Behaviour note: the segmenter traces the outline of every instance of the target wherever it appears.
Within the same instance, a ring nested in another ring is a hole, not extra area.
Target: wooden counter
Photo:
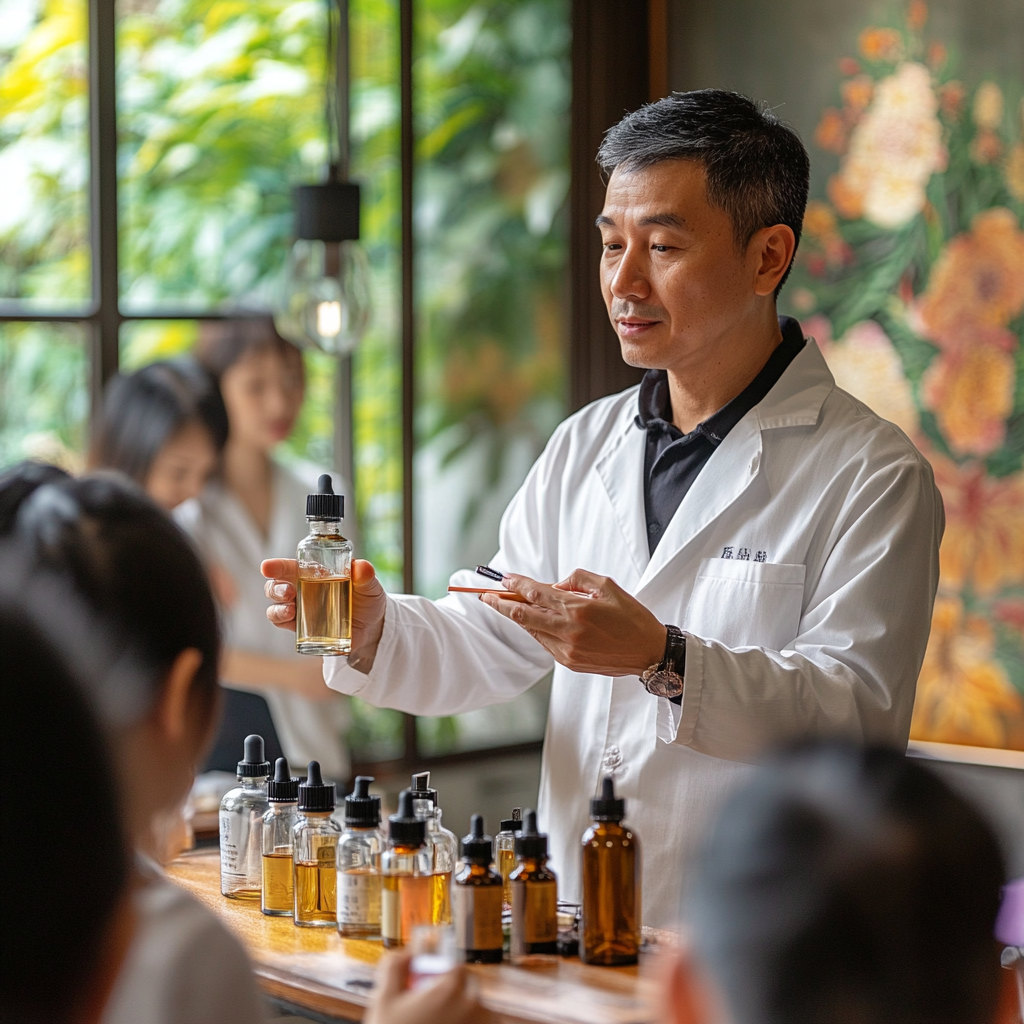
[[[166,868],[169,876],[209,906],[242,941],[251,956],[261,988],[273,1001],[294,1013],[320,1020],[361,1020],[373,981],[375,966],[383,951],[380,942],[342,939],[334,929],[296,928],[290,918],[263,916],[257,902],[228,900],[219,893],[219,853],[203,850],[183,855]],[[582,964],[578,959],[542,958],[528,965],[472,965],[479,979],[482,1002],[493,1021],[512,1022],[543,1021],[555,1024],[645,1024],[656,1020],[657,986],[653,978],[655,955],[644,955],[640,967],[600,968]]]

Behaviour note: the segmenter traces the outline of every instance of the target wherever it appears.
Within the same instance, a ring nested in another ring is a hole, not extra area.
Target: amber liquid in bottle
[[[497,868],[503,880],[503,909],[511,909],[512,896],[510,876],[515,867],[515,855],[513,849],[498,849],[497,854]]]
[[[349,654],[351,650],[351,577],[316,575],[313,570],[323,571],[322,566],[315,566],[306,573],[306,563],[301,563],[296,604],[297,648],[301,653]]]
[[[444,871],[432,874],[431,899],[431,923],[435,925],[449,925],[452,921],[451,898],[451,885],[452,871]]]
[[[295,893],[294,913],[296,924],[323,924],[335,926],[337,909],[337,875],[333,846],[324,851],[327,855],[316,861],[300,861],[295,863]]]
[[[431,925],[433,921],[432,907],[434,900],[435,875],[385,874],[382,878],[382,903],[381,928],[383,945],[387,948],[400,948],[410,941],[414,928],[423,925]]]
[[[264,913],[284,915],[293,914],[293,857],[291,848],[287,847],[284,852],[277,852],[262,855],[262,877],[263,881],[262,904]]]
[[[512,898],[512,924],[511,953],[513,957],[537,954],[557,954],[557,881],[554,873],[547,868],[544,859],[523,858],[511,876]]]
[[[502,879],[487,863],[467,863],[457,875],[454,888],[454,913],[457,947],[463,951],[466,962],[485,963],[501,963],[503,954],[502,903]]]

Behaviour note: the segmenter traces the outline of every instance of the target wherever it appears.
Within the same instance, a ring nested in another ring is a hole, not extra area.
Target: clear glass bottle
[[[503,954],[502,901],[503,878],[492,868],[493,848],[491,837],[484,834],[484,823],[481,815],[475,813],[471,819],[471,832],[462,839],[463,864],[454,880],[453,893],[456,945],[462,952],[466,962],[487,963],[501,963]]]
[[[344,824],[337,848],[337,923],[339,932],[343,937],[360,938],[377,937],[381,932],[381,889],[380,858],[387,840],[381,828],[381,797],[369,795],[369,785],[374,781],[373,777],[360,776],[355,779],[354,791],[344,799]]]
[[[429,787],[429,771],[412,775],[412,791],[415,813],[426,822],[426,840],[431,849],[434,879],[431,898],[432,908],[432,924],[437,925],[450,925],[452,921],[451,898],[451,881],[458,858],[458,841],[455,835],[441,824],[442,812],[437,801],[437,791]]]
[[[612,777],[604,777],[601,796],[590,800],[591,824],[582,838],[583,899],[580,956],[584,962],[603,966],[637,964],[641,938],[641,857],[638,836],[622,824],[625,814],[625,800],[616,798]]]
[[[296,594],[296,650],[301,654],[324,656],[348,655],[351,650],[351,579],[352,545],[339,531],[344,514],[344,496],[334,494],[330,475],[324,474],[319,477],[318,493],[307,495],[306,517],[310,525],[310,532],[298,546],[298,584]]]
[[[335,783],[323,783],[319,761],[308,763],[307,779],[298,786],[298,818],[293,830],[294,896],[294,923],[301,927],[335,927],[337,911],[337,884],[336,851],[341,828],[331,817],[335,807]]]
[[[268,808],[267,785],[270,774],[270,764],[265,759],[263,737],[253,734],[245,738],[243,760],[237,763],[237,775],[239,786],[229,791],[221,801],[219,819],[221,875],[221,893],[229,898],[260,900],[262,884],[262,819]]]
[[[510,876],[515,866],[514,842],[516,833],[522,830],[522,813],[521,808],[515,807],[512,811],[512,818],[501,820],[500,829],[494,840],[497,868],[503,880],[503,911],[511,911],[511,889]]]
[[[381,915],[382,942],[386,948],[402,948],[411,938],[415,927],[432,924],[433,853],[426,840],[426,822],[415,814],[412,791],[405,790],[400,794],[397,814],[389,816],[389,836],[387,846],[381,857],[382,894]]]
[[[515,840],[516,867],[511,875],[512,893],[512,926],[510,950],[513,960],[528,955],[557,953],[557,878],[547,866],[547,835],[537,831],[536,812],[527,810],[523,828]]]
[[[293,916],[293,830],[298,818],[297,806],[299,778],[291,777],[287,761],[284,757],[276,759],[274,777],[269,781],[267,793],[270,808],[263,817],[262,836],[262,884],[261,907],[263,913],[270,916]]]

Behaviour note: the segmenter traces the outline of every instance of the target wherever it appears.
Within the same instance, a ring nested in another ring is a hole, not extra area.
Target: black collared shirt
[[[649,551],[652,555],[683,498],[724,437],[752,408],[764,399],[805,343],[799,323],[791,317],[779,317],[783,339],[753,381],[735,398],[687,434],[683,434],[672,422],[672,409],[666,370],[648,370],[641,382],[636,426],[647,431],[644,474],[644,493]]]

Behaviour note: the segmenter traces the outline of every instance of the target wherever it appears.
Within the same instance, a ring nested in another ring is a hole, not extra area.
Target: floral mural
[[[940,554],[941,576],[930,641],[919,681],[911,737],[917,740],[1024,751],[1024,229],[1024,83],[1019,81],[960,82],[947,41],[929,38],[927,5],[915,0],[892,25],[870,26],[859,35],[857,55],[840,60],[839,105],[824,110],[813,141],[840,161],[827,185],[827,198],[809,203],[801,249],[786,302],[818,342],[839,384],[901,428],[931,462],[945,505],[946,529]]]

